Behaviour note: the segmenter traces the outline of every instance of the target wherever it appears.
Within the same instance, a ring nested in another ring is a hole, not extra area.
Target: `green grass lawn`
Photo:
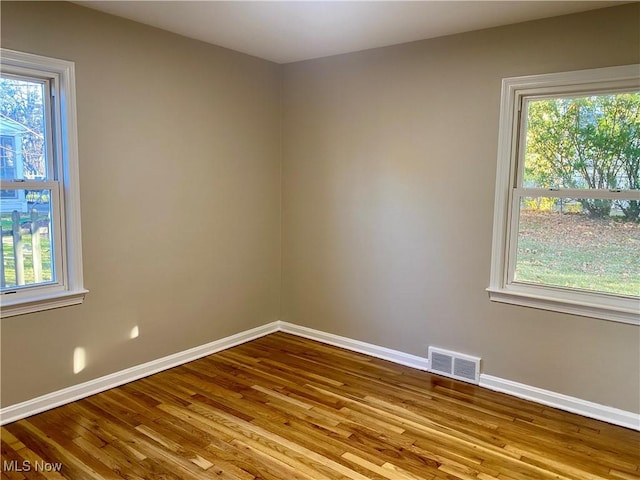
[[[609,219],[591,219],[581,214],[567,214],[525,211],[521,213],[521,217],[515,277],[516,281],[580,289],[631,296],[640,296],[640,224]]]

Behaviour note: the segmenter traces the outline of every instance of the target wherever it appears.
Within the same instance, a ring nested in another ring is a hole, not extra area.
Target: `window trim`
[[[496,180],[490,283],[487,289],[491,301],[536,308],[636,325],[640,325],[640,301],[626,297],[548,286],[517,283],[509,283],[510,244],[514,229],[513,197],[517,184],[518,152],[520,113],[523,98],[538,95],[577,94],[602,90],[607,91],[640,87],[640,64],[566,72],[506,78],[502,80],[501,108],[500,112]]]
[[[0,48],[1,69],[4,74],[6,66],[11,68],[6,73],[17,73],[21,71],[27,74],[46,76],[56,79],[52,87],[54,95],[53,122],[60,131],[54,133],[53,148],[57,150],[59,161],[57,167],[57,182],[59,186],[59,203],[60,215],[51,221],[60,221],[61,258],[55,260],[62,263],[60,271],[62,276],[55,285],[47,286],[38,286],[22,288],[19,296],[0,294],[2,306],[0,313],[2,318],[83,303],[87,291],[84,287],[82,257],[80,195],[75,82],[75,66],[73,62]],[[21,185],[37,183],[29,181]]]

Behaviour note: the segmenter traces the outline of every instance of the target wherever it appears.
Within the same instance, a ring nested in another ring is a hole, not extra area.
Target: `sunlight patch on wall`
[[[139,327],[136,325],[131,329],[129,337],[131,338],[129,339],[134,339],[138,337],[139,337]]]
[[[75,347],[73,354],[73,370],[74,374],[77,374],[84,370],[86,365],[86,350],[82,347]]]

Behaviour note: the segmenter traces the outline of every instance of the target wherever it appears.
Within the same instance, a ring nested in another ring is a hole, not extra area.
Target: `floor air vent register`
[[[480,358],[429,346],[428,352],[429,366],[430,372],[463,381],[475,384],[479,384],[480,365]]]

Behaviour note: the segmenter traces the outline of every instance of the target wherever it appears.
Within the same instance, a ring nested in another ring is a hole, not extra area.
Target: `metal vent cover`
[[[430,372],[472,383],[479,384],[480,362],[481,358],[434,347],[428,347],[429,369]]]
[[[430,357],[430,361],[431,369],[450,374],[454,373],[453,372],[453,358],[449,355],[442,354],[435,351]]]

